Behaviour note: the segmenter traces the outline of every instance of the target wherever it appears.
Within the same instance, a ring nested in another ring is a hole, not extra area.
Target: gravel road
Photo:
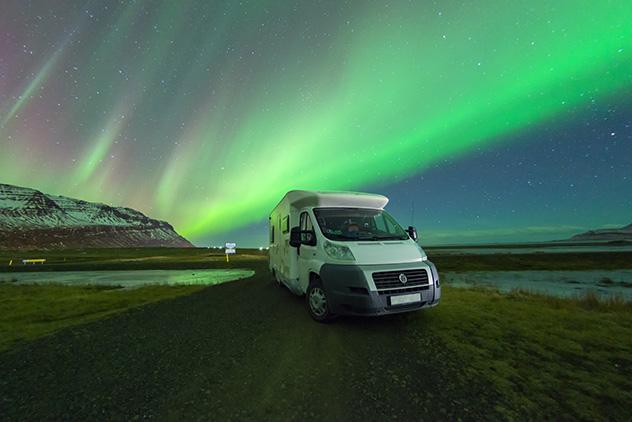
[[[191,295],[145,306],[105,319],[63,331],[20,346],[0,354],[0,420],[133,420],[137,419],[182,420],[417,420],[496,419],[493,395],[482,381],[463,376],[464,363],[456,361],[437,339],[424,332],[428,311],[378,318],[342,318],[329,325],[315,323],[309,318],[302,299],[274,286],[267,276],[266,262],[243,263],[258,272],[253,278],[210,287]]]

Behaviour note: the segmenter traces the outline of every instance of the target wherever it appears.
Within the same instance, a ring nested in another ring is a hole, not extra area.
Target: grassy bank
[[[205,286],[151,286],[134,289],[123,289],[107,286],[79,286],[43,285],[20,285],[4,282],[0,284],[0,351],[6,349],[19,342],[34,339],[66,327],[99,319],[141,305],[194,292]]]
[[[560,299],[520,292],[502,294],[487,290],[461,289],[446,287],[441,305],[424,316],[427,329],[444,343],[450,353],[467,364],[459,370],[464,379],[480,378],[490,381],[503,399],[496,410],[508,416],[538,419],[622,420],[627,418],[632,400],[632,304],[614,301],[604,304],[591,295],[580,299]]]
[[[435,263],[440,272],[451,271],[492,271],[553,270],[557,271],[568,270],[593,270],[600,269],[607,270],[632,269],[632,252],[590,252],[556,253],[497,254],[465,255],[441,255],[440,251],[428,250],[429,259]]]
[[[74,249],[39,251],[0,251],[0,272],[39,271],[94,271],[98,270],[191,269],[220,268],[231,268],[236,265],[245,265],[267,259],[267,252],[256,249],[238,249],[238,253],[230,258],[230,262],[226,262],[226,257],[222,249],[192,248],[92,248],[88,249]],[[36,264],[22,265],[22,259],[46,259],[46,264]]]
[[[254,263],[259,263],[268,259],[267,251],[255,249],[238,249],[238,253],[230,258],[227,264],[223,250],[200,248],[111,248],[109,249],[80,249],[53,251],[0,251],[0,272],[37,271],[124,270],[159,269],[191,269],[249,267]],[[632,252],[575,252],[553,253],[549,252],[516,254],[505,253],[476,255],[472,254],[462,255],[445,254],[439,249],[428,248],[429,259],[436,264],[440,271],[499,271],[522,270],[583,270],[606,269],[632,269]],[[46,259],[46,264],[22,265],[21,259],[40,258]],[[7,265],[13,260],[13,266]]]

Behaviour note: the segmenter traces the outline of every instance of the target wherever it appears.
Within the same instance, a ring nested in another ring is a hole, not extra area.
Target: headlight
[[[327,241],[324,244],[324,249],[327,254],[334,259],[350,261],[356,260],[355,259],[351,251],[347,246],[339,245],[334,244]]]

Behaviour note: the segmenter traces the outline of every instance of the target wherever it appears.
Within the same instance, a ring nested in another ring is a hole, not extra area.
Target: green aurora
[[[41,58],[0,103],[0,177],[6,182],[31,186],[50,192],[134,207],[168,221],[193,241],[262,220],[288,189],[354,189],[377,183],[395,183],[445,159],[453,159],[481,147],[487,148],[503,142],[505,136],[559,118],[592,101],[617,96],[632,85],[632,3],[625,1],[535,1],[527,2],[491,1],[428,6],[425,2],[366,2],[352,9],[343,5],[290,7],[280,2],[257,2],[245,8],[236,5],[187,7],[183,2],[159,2],[147,11],[140,1],[102,11],[98,22],[78,11],[72,21],[77,34],[58,33],[47,40],[66,40],[41,48]]]

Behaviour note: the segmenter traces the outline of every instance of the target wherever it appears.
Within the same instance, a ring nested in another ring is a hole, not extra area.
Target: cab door
[[[313,268],[317,250],[317,241],[315,232],[311,217],[305,210],[300,215],[301,245],[300,244],[298,257],[299,265],[299,291],[306,292],[309,282],[309,275]]]

